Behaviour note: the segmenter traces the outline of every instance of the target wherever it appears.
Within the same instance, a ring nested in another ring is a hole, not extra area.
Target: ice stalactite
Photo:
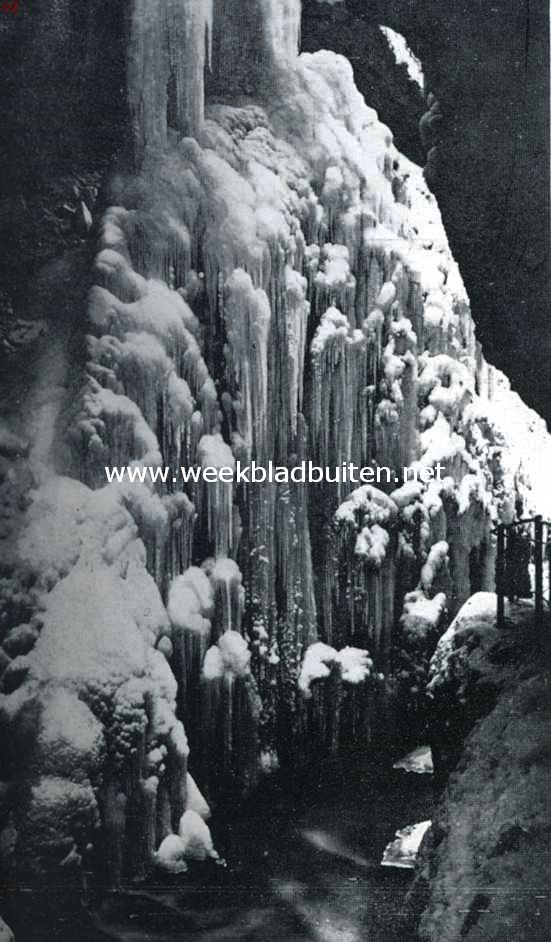
[[[366,485],[353,491],[337,510],[335,516],[336,531],[334,561],[337,571],[330,603],[331,607],[330,624],[334,626],[333,635],[342,636],[343,629],[347,636],[366,643],[378,658],[377,662],[385,672],[389,669],[390,645],[394,617],[393,610],[396,558],[395,550],[397,507],[390,497],[371,485]]]
[[[213,548],[215,556],[225,556],[232,552],[238,529],[236,525],[236,509],[233,503],[233,493],[234,485],[230,475],[226,473],[226,480],[221,476],[211,481],[201,480],[195,487],[195,501],[200,520],[204,525],[204,532]],[[218,432],[214,435],[205,435],[200,439],[197,449],[197,460],[202,469],[229,469],[233,472],[235,461],[231,449]],[[205,517],[201,519],[203,511]]]
[[[367,353],[368,344],[362,331],[351,328],[347,317],[335,307],[330,307],[323,315],[311,345],[312,374],[311,413],[312,456],[324,467],[334,468],[344,463],[353,462],[360,467],[369,461],[368,420],[368,402],[366,391],[369,381],[369,359]],[[337,492],[341,497],[341,487]]]
[[[268,400],[268,343],[271,316],[270,305],[266,294],[261,288],[254,288],[250,276],[244,271],[236,269],[225,284],[224,297],[224,321],[226,329],[227,343],[226,355],[229,384],[236,388],[236,397],[233,403],[236,430],[244,446],[245,458],[254,453],[259,462],[265,461],[268,453],[267,440]]]
[[[185,708],[189,709],[189,698],[193,691],[193,683],[197,684],[203,660],[210,640],[211,622],[214,609],[214,599],[212,587],[207,575],[202,569],[193,566],[174,579],[170,587],[167,610],[172,626],[172,645],[174,653],[173,665],[181,701]]]
[[[267,91],[278,72],[292,65],[298,54],[300,33],[301,5],[300,0],[247,0],[243,3],[237,3],[233,0],[214,0],[214,10],[213,69],[217,83],[217,89],[244,93]]]
[[[197,135],[201,130],[204,118],[204,72],[210,61],[213,27],[213,0],[158,0],[150,4],[143,0],[132,0],[128,17],[128,41],[127,88],[136,153],[140,160],[158,150],[166,147],[169,126],[186,135]]]
[[[229,631],[241,632],[241,626],[244,602],[244,592],[242,584],[242,575],[237,564],[233,560],[226,558],[219,558],[211,564],[210,561],[205,564],[212,587],[215,611],[214,620],[215,631],[220,634]],[[218,640],[218,636],[213,634],[213,641]]]
[[[197,759],[208,796],[221,797],[225,790],[250,788],[256,783],[258,775],[258,724],[261,705],[250,669],[251,652],[244,637],[233,629],[227,629],[208,650],[203,663],[201,685],[201,713],[202,735]]]

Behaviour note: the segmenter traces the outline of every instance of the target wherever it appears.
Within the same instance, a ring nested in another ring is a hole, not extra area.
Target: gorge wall
[[[25,321],[46,320],[24,394],[3,417],[1,441],[3,516],[1,710],[3,743],[2,844],[8,878],[35,880],[54,872],[103,871],[115,885],[125,875],[143,875],[152,864],[185,868],[185,855],[212,855],[205,800],[252,788],[261,774],[309,749],[335,753],[351,740],[366,749],[388,735],[393,710],[409,711],[411,736],[422,727],[421,693],[431,651],[448,618],[472,592],[493,587],[494,524],[542,504],[549,442],[544,425],[481,355],[463,283],[448,246],[437,205],[418,167],[396,150],[391,133],[358,93],[348,61],[330,52],[299,55],[300,5],[294,0],[250,0],[246,17],[238,0],[136,2],[109,33],[109,72],[124,84],[111,103],[91,94],[91,115],[103,114],[102,147],[90,155],[85,116],[74,112],[74,146],[45,118],[36,122],[61,187],[80,175],[65,210],[79,219],[61,230],[47,216],[44,251],[30,254],[36,277],[25,282],[21,258],[8,275],[9,303]],[[371,485],[278,483],[106,483],[105,466],[223,466],[255,459],[256,463],[389,466],[399,479]],[[31,225],[47,200],[38,188],[4,204],[6,226],[17,228],[21,213]],[[82,81],[93,78],[108,54],[90,26]],[[444,480],[401,486],[402,469],[442,463]],[[81,29],[76,5],[57,5],[62,50]],[[36,40],[40,62],[46,55],[27,16],[25,51]],[[13,376],[22,370],[27,349],[11,351]],[[80,94],[67,89],[69,108]],[[124,72],[114,55],[123,48]]]

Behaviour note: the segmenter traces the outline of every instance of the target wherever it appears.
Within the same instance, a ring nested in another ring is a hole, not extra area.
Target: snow
[[[209,636],[211,627],[210,618],[212,612],[214,601],[212,586],[205,572],[197,567],[192,567],[172,581],[169,593],[167,611],[172,624],[175,628]]]
[[[355,555],[363,558],[373,566],[379,568],[383,565],[390,540],[389,533],[377,524],[370,527],[364,527],[358,536],[355,545]]]
[[[428,556],[421,571],[420,585],[426,595],[429,596],[433,586],[439,573],[449,562],[449,544],[444,540],[434,543],[431,547]]]
[[[303,662],[298,681],[299,688],[305,696],[310,696],[310,688],[313,681],[328,677],[330,673],[330,666],[333,662],[337,653],[335,649],[321,642],[316,642],[307,649]]]
[[[381,31],[385,37],[398,65],[403,64],[406,66],[410,79],[416,83],[422,91],[424,88],[424,78],[422,64],[409,47],[406,40],[403,35],[386,26],[380,26]]]
[[[250,662],[251,654],[246,641],[239,633],[233,630],[226,630],[220,637],[216,645],[210,647],[207,652],[203,663],[202,674],[204,680],[214,680],[224,678],[230,679],[247,677],[250,672]]]
[[[171,834],[165,837],[157,851],[154,859],[157,867],[170,873],[178,874],[186,872],[188,868],[184,858],[186,855],[186,846],[182,838],[177,835]]]
[[[405,636],[408,641],[423,642],[438,630],[443,621],[447,606],[445,593],[438,593],[431,599],[427,598],[423,592],[416,590],[405,596],[402,615],[400,621]]]
[[[246,640],[237,632],[233,630],[227,630],[221,636],[218,642],[218,646],[220,650],[225,673],[229,673],[238,677],[248,675],[250,671],[250,652]]]
[[[335,658],[335,662],[340,665],[342,680],[347,683],[354,684],[358,684],[362,683],[370,676],[373,666],[373,662],[369,656],[368,652],[364,650],[348,646],[339,651]]]
[[[393,520],[397,513],[397,507],[393,500],[380,490],[371,485],[365,485],[354,490],[338,508],[335,514],[336,523],[356,524],[357,516],[367,525],[383,525]]]
[[[311,687],[314,681],[327,678],[331,672],[331,668],[334,664],[339,667],[342,681],[354,685],[361,684],[371,676],[373,664],[368,652],[364,650],[347,646],[338,652],[332,647],[321,642],[317,642],[307,648],[304,656],[298,681],[298,688],[306,699],[312,696]]]
[[[465,651],[480,646],[481,657],[495,643],[497,632],[496,624],[497,598],[494,592],[479,592],[472,595],[461,608],[449,627],[440,639],[430,663],[429,682],[427,689],[429,696],[434,696],[435,692],[457,678],[459,684],[464,684]]]

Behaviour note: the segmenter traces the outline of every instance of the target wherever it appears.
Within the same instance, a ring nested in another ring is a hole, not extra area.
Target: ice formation
[[[237,0],[133,0],[129,16],[128,98],[133,126],[133,168],[114,172],[106,190],[112,204],[98,221],[87,316],[86,376],[67,403],[70,479],[49,468],[46,482],[33,495],[2,590],[6,618],[0,707],[6,728],[17,732],[6,775],[30,781],[14,812],[19,865],[63,859],[75,844],[79,854],[105,853],[114,883],[123,872],[141,873],[151,863],[183,871],[186,855],[213,851],[202,823],[209,803],[226,789],[251,787],[261,770],[307,741],[338,752],[343,736],[368,746],[378,734],[379,708],[398,681],[415,698],[439,633],[473,591],[493,589],[495,522],[510,519],[517,505],[545,513],[550,446],[544,426],[481,355],[460,276],[448,248],[437,207],[418,168],[397,153],[390,133],[355,88],[349,62],[326,51],[298,56],[299,0],[251,0],[254,30]],[[236,460],[291,464],[310,457],[322,465],[388,466],[394,476],[378,485],[206,483],[105,484],[105,466],[232,466]],[[403,468],[444,465],[443,480],[403,484]],[[32,742],[33,767],[17,765],[21,736]]]

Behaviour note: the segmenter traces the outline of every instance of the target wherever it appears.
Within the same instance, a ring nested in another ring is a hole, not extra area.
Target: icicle
[[[242,584],[242,576],[238,566],[233,560],[225,558],[218,558],[212,565],[206,564],[205,567],[212,585],[214,598],[214,613],[213,623],[215,631],[213,641],[226,631],[233,631],[240,632],[244,601],[244,594]]]
[[[214,552],[217,557],[226,556],[233,550],[234,533],[233,482],[228,472],[226,480],[219,476],[212,482],[200,481],[195,487],[197,495],[196,502],[199,515],[206,508],[208,538],[213,542]],[[235,467],[235,461],[231,450],[218,432],[216,435],[205,435],[200,440],[197,451],[197,460],[202,468],[213,468],[218,471],[225,468],[229,469],[232,474]]]
[[[224,318],[228,340],[227,357],[229,380],[236,385],[234,407],[238,431],[246,445],[249,454],[253,453],[261,461],[266,455],[268,371],[267,347],[271,313],[268,299],[264,291],[254,288],[250,276],[237,268],[226,282],[224,293]]]

